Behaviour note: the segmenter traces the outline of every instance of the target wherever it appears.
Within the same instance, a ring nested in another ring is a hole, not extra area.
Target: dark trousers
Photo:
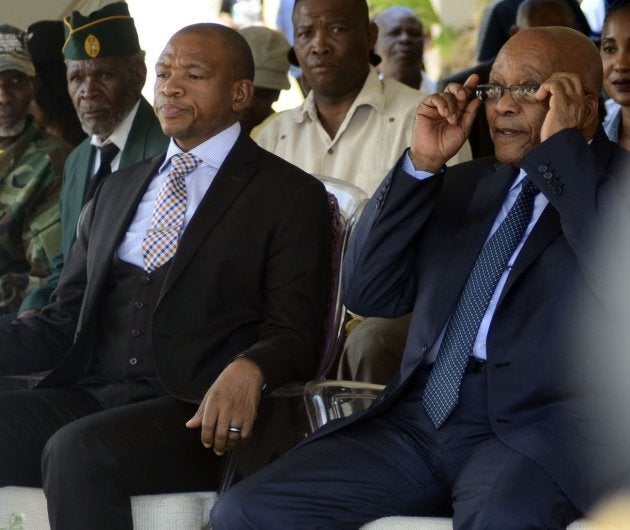
[[[187,429],[184,423],[195,413],[196,405],[180,402],[168,396],[161,396],[104,410],[101,404],[91,394],[79,388],[0,392],[0,485],[44,486],[52,530],[92,530],[133,529],[129,495],[216,489],[222,460],[203,447],[200,441],[200,431]]]
[[[221,497],[210,515],[213,530],[274,529],[354,529],[371,520],[390,515],[453,515],[455,529],[563,529],[580,515],[547,473],[535,463],[501,442],[492,432],[487,415],[486,375],[482,373],[466,374],[462,387],[460,403],[447,423],[438,432],[434,429],[421,407],[421,398],[428,371],[421,370],[406,395],[388,412],[357,423],[311,442],[305,443],[257,473],[234,486]]]

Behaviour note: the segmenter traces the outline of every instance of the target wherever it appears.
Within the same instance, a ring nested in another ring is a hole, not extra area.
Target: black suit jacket
[[[588,308],[605,306],[604,281],[592,243],[594,227],[626,209],[617,207],[623,200],[617,185],[628,156],[599,131],[590,148],[578,130],[564,130],[533,149],[525,157],[521,166],[550,201],[515,261],[500,299],[487,336],[487,372],[490,422],[495,433],[502,441],[541,465],[555,479],[575,505],[584,510],[602,491],[616,470],[602,465],[595,476],[587,466],[602,447],[605,432],[596,428],[598,420],[588,388],[588,362],[602,362],[602,352],[589,351],[586,364],[578,358],[575,338],[590,317]],[[400,372],[367,415],[380,414],[391,406],[431,349],[448,320],[515,175],[514,169],[487,158],[457,165],[425,181],[418,181],[396,168],[386,178],[369,203],[350,244],[344,271],[344,295],[348,308],[358,313],[392,318],[414,311]]]
[[[168,393],[182,400],[199,402],[222,368],[238,355],[247,355],[261,367],[269,389],[291,380],[309,378],[316,369],[329,289],[331,240],[330,217],[325,189],[319,181],[259,147],[242,132],[183,234],[153,314],[151,331],[157,376]],[[89,364],[92,343],[99,339],[94,317],[114,253],[119,245],[147,187],[162,162],[164,154],[112,174],[99,189],[81,225],[79,237],[72,248],[51,303],[40,316],[0,327],[0,373],[19,373],[54,368],[41,387],[72,385],[84,374]]]
[[[501,48],[510,37],[511,26],[515,25],[518,9],[523,0],[502,0],[492,3],[486,7],[480,24],[478,35],[476,57],[478,61],[485,61],[495,58]],[[591,29],[578,0],[565,0],[575,19],[575,28],[587,36],[591,36]]]

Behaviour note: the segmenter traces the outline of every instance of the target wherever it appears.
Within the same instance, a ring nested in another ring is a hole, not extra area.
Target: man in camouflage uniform
[[[16,312],[24,296],[44,281],[50,272],[50,259],[59,252],[61,233],[58,199],[64,162],[71,149],[67,144],[42,130],[28,114],[28,106],[34,96],[36,79],[34,67],[27,49],[27,34],[9,25],[0,25],[0,318]]]

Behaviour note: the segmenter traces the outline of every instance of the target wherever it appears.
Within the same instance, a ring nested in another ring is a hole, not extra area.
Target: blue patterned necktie
[[[158,268],[169,260],[175,253],[179,237],[184,224],[186,208],[186,189],[185,176],[195,170],[201,162],[199,158],[189,153],[178,153],[171,158],[171,168],[168,175],[163,184],[154,203],[151,223],[144,238],[142,247],[145,271],[150,272]]]
[[[448,323],[437,357],[426,384],[422,401],[423,406],[436,429],[440,428],[450,415],[458,402],[461,383],[481,322],[500,279],[512,255],[523,237],[532,215],[535,197],[539,190],[526,177],[521,184],[521,190],[514,204],[501,224],[483,247],[468,278],[458,302]]]

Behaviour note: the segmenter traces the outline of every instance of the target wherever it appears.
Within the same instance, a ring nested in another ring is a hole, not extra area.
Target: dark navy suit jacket
[[[607,140],[600,130],[590,146],[577,130],[564,130],[533,149],[523,158],[522,168],[550,201],[520,252],[501,295],[487,338],[487,371],[490,422],[495,433],[503,442],[542,465],[579,509],[586,509],[600,493],[617,468],[593,475],[587,464],[595,460],[595,454],[607,444],[588,393],[588,362],[579,361],[574,337],[589,319],[589,308],[602,307],[605,279],[601,276],[593,243],[594,228],[625,209],[617,207],[624,195],[617,191],[627,153]],[[344,296],[348,308],[358,313],[393,318],[414,311],[400,372],[367,415],[386,412],[430,350],[448,320],[515,175],[514,168],[487,158],[460,164],[420,182],[396,167],[384,180],[366,208],[347,252],[344,271]],[[592,353],[593,362],[605,362],[600,351]],[[328,427],[333,430],[357,418],[351,418]],[[595,305],[585,305],[585,299],[591,299]]]

